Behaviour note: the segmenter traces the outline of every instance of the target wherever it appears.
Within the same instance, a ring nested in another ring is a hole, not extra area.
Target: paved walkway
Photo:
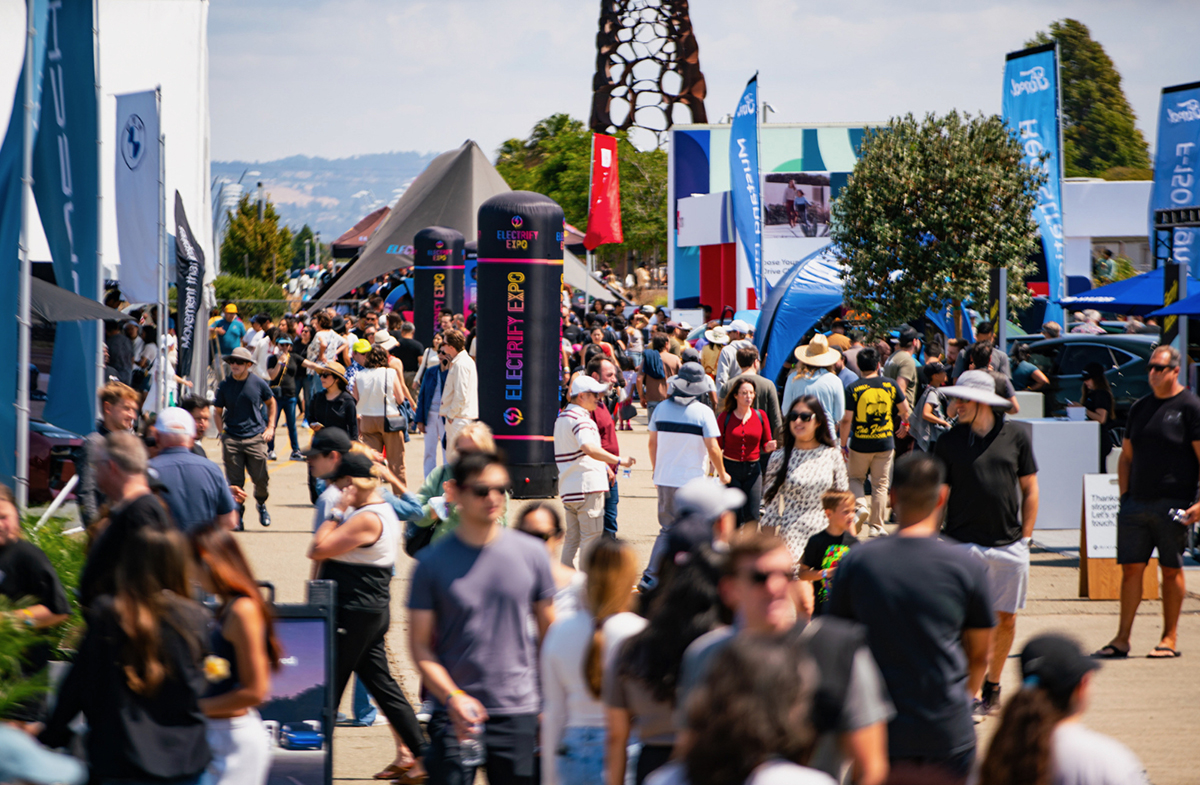
[[[1200,647],[1200,601],[1194,593],[1185,602],[1179,635],[1184,658],[1157,662],[1139,657],[1107,663],[1096,679],[1092,704],[1084,719],[1090,727],[1120,739],[1142,758],[1155,785],[1182,785],[1200,782],[1200,745],[1195,741],[1200,717]],[[1078,556],[1069,534],[1040,532],[1035,538],[1029,607],[1019,616],[1015,653],[1030,636],[1047,631],[1065,632],[1078,638],[1087,649],[1097,648],[1109,640],[1117,625],[1117,602],[1078,599]],[[282,460],[272,464],[270,510],[275,524],[268,530],[260,528],[252,512],[246,532],[238,535],[260,578],[274,582],[279,602],[302,601],[309,565],[304,556],[312,525],[303,464]],[[655,492],[651,483],[644,425],[640,417],[636,432],[619,434],[624,454],[633,454],[638,462],[630,479],[621,478],[620,532],[646,560],[657,531]],[[389,729],[381,727],[336,729],[334,775],[338,781],[365,782],[392,759],[393,748]],[[413,560],[402,555],[392,587],[392,627],[388,640],[394,675],[411,698],[419,686],[407,651],[407,625],[404,607]],[[1159,601],[1142,603],[1133,635],[1134,654],[1142,655],[1156,645],[1161,624]],[[419,484],[423,445],[419,435],[407,447],[408,476],[414,488]],[[1004,693],[1010,696],[1019,686],[1019,666],[1014,653],[1002,681]],[[998,723],[993,718],[976,727],[985,745]],[[1200,590],[1200,569],[1190,569],[1189,589]],[[204,443],[210,455],[219,455],[215,442]]]

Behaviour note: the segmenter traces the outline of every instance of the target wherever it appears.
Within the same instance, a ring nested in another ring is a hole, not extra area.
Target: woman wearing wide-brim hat
[[[826,335],[816,333],[808,344],[799,347],[793,352],[798,362],[795,374],[789,377],[785,386],[781,411],[788,411],[794,401],[804,395],[813,395],[820,401],[825,412],[834,438],[838,438],[837,429],[845,411],[845,389],[839,377],[831,370],[842,357],[841,352],[829,346]]]
[[[306,366],[318,375],[323,392],[314,397],[309,415],[309,422],[315,431],[323,427],[339,427],[346,431],[352,439],[358,439],[358,425],[356,404],[354,399],[347,391],[347,380],[344,366],[334,360],[321,365],[306,361]]]
[[[731,342],[728,330],[721,325],[704,331],[704,336],[707,342],[702,351],[700,361],[706,373],[715,378],[717,372],[719,359],[722,349]]]

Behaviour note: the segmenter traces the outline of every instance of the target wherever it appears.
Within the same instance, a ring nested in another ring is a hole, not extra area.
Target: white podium
[[[1034,529],[1080,529],[1084,474],[1094,474],[1098,472],[1100,427],[1095,421],[1069,421],[1065,419],[1044,418],[1029,420],[1013,420],[1030,438],[1038,467],[1039,493],[1039,513]]]
[[[1015,396],[1020,409],[1017,415],[1010,415],[1009,419],[1018,420],[1044,419],[1044,395],[1040,392],[1024,392],[1017,392]]]

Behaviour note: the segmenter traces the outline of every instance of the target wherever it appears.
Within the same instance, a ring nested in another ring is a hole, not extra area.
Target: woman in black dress
[[[318,375],[323,392],[314,397],[309,414],[309,422],[314,432],[323,427],[337,427],[346,431],[352,440],[358,440],[358,424],[356,403],[352,395],[347,392],[347,381],[344,368],[339,362],[330,362],[322,366],[306,361],[305,366]]]
[[[1112,432],[1116,426],[1115,419],[1114,398],[1103,367],[1099,362],[1091,362],[1083,369],[1083,383],[1081,391],[1081,402],[1085,408],[1086,418],[1100,423],[1099,471],[1104,474],[1107,470],[1106,461],[1112,446]]]

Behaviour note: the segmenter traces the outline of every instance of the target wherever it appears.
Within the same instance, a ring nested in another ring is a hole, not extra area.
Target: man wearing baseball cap
[[[222,441],[222,451],[227,480],[233,486],[244,487],[246,469],[254,480],[254,491],[260,522],[265,528],[272,523],[265,504],[269,495],[268,444],[274,438],[274,424],[277,418],[277,404],[267,382],[249,371],[254,360],[249,350],[239,347],[224,358],[231,368],[231,374],[217,388],[213,403],[214,423]]]
[[[154,425],[159,453],[149,461],[149,466],[157,472],[159,479],[168,490],[166,499],[176,525],[186,534],[216,521],[222,528],[233,529],[239,525],[236,507],[228,484],[215,464],[191,452],[196,435],[195,420],[185,409],[169,406],[160,412]]]
[[[718,359],[715,380],[716,388],[720,389],[731,376],[736,375],[738,367],[736,357],[738,349],[754,345],[752,341],[748,339],[751,329],[748,323],[739,319],[735,319],[726,328],[729,340],[722,350]]]
[[[997,622],[977,714],[991,713],[1000,707],[1000,678],[1014,639],[1016,613],[1025,606],[1029,575],[1030,545],[1038,511],[1039,492],[1036,463],[1029,438],[1015,423],[1009,422],[996,410],[1008,410],[1011,402],[996,394],[995,378],[985,370],[964,371],[954,386],[944,387],[940,392],[953,400],[951,416],[957,415],[959,423],[937,439],[933,452],[945,463],[950,491],[942,533],[962,543],[960,547],[986,563]]]
[[[220,350],[223,355],[228,355],[241,345],[246,332],[245,326],[238,317],[237,306],[233,303],[227,303],[224,308],[223,317],[210,327],[210,332],[217,337]]]
[[[622,459],[601,447],[599,429],[590,416],[610,387],[589,375],[579,374],[571,383],[568,396],[569,403],[556,419],[554,433],[555,459],[558,469],[558,487],[566,518],[566,536],[561,558],[563,564],[573,567],[577,550],[585,556],[592,545],[603,533],[605,495],[609,489],[606,465],[633,466],[633,457]]]

